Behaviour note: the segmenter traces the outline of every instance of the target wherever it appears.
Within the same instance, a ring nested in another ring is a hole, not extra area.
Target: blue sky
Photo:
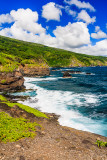
[[[106,9],[107,5],[107,1],[105,0],[52,0],[54,1],[48,0],[20,0],[16,1],[10,0],[1,0],[0,11],[0,35],[1,35],[17,39],[31,42],[40,43],[45,45],[68,50],[74,51],[79,53],[83,53],[93,55],[98,55],[107,56],[107,11]]]

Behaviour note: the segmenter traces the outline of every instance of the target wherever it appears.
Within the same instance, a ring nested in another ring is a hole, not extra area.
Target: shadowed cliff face
[[[11,73],[7,73],[3,72],[5,73],[0,73],[0,91],[4,91],[13,90],[21,89],[25,86],[23,85],[24,83],[24,79],[22,73],[19,71],[14,71]]]

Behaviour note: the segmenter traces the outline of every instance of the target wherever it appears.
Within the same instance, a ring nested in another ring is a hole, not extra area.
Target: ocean
[[[87,131],[101,135],[106,136],[107,136],[107,67],[81,67],[77,68],[51,68],[51,72],[50,76],[43,77],[39,78],[31,78],[25,77],[25,83],[26,89],[31,89],[33,90],[28,90],[25,92],[18,92],[13,94],[16,95],[20,95],[24,96],[27,95],[31,97],[24,101],[19,101],[19,102],[32,107],[40,110],[41,111],[49,113],[54,113],[58,115],[60,115],[59,120],[58,120],[61,125],[71,127],[80,130]],[[77,73],[73,74],[71,72],[72,78],[63,78],[63,72],[66,71],[77,71]]]

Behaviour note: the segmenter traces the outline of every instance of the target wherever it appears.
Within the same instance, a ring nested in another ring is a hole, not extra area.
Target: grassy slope
[[[41,126],[35,122],[37,121],[33,122],[29,122],[31,121],[22,117],[17,118],[11,117],[12,116],[4,112],[0,111],[0,142],[11,142],[16,141],[23,138],[28,137],[34,137],[36,134],[36,126]],[[14,107],[15,105],[22,109],[23,110],[29,113],[31,113],[35,115],[37,117],[49,118],[45,115],[45,114],[35,109],[28,106],[22,105],[24,104],[16,103],[12,103],[5,98],[4,96],[0,95],[0,103],[4,103],[5,104],[9,107]]]
[[[22,64],[26,64],[38,66],[44,66],[47,64],[51,67],[56,67],[79,66],[92,66],[103,65],[107,65],[107,59],[106,57],[96,56],[91,56],[83,54],[80,54],[72,52],[45,46],[40,44],[26,42],[8,38],[6,37],[0,36],[0,69],[1,71],[5,71],[9,70],[9,71],[13,70],[18,67],[18,65]]]

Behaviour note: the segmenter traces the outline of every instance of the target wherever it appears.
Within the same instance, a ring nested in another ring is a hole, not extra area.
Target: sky
[[[0,0],[0,35],[26,41],[43,44],[52,47],[59,48],[76,52],[90,55],[103,56],[107,56],[107,0],[20,0],[16,1],[12,0]]]

